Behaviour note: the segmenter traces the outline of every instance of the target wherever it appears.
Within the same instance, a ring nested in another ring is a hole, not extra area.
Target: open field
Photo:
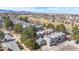
[[[29,18],[33,21],[32,22],[44,24],[48,25],[46,24],[51,23],[55,26],[60,24],[64,24],[67,29],[67,30],[71,32],[72,30],[72,25],[68,24],[66,24],[58,22],[52,22],[48,20],[44,19],[36,19],[31,17]]]

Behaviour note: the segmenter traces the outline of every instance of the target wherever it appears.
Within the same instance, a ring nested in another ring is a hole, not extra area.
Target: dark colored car
[[[20,49],[24,49],[20,44],[19,47]]]
[[[77,44],[79,44],[79,41],[74,42]]]
[[[17,43],[19,48],[22,49],[24,49],[22,45],[18,42],[15,43]]]
[[[8,51],[14,51],[12,49],[8,48]]]

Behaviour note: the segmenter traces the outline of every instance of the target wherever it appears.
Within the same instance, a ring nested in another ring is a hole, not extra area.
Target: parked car
[[[19,48],[22,49],[24,49],[22,45],[21,46],[20,42],[15,42],[17,43]]]
[[[9,48],[6,50],[10,51],[14,51],[12,49]]]

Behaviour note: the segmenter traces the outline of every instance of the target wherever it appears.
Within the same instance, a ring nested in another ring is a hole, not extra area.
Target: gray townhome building
[[[57,45],[57,44],[62,42],[65,41],[65,37],[66,37],[64,33],[60,32],[55,32],[57,33],[51,33],[50,35],[46,35],[44,36],[44,40],[46,40],[47,45],[50,46]]]
[[[50,46],[57,45],[57,44],[65,41],[66,39],[65,40],[66,36],[65,33],[59,32],[52,32],[52,33],[44,35],[42,38],[40,37],[35,41],[41,46],[45,45]]]

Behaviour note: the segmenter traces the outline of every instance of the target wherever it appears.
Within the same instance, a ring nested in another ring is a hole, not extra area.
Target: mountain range
[[[40,13],[27,11],[18,11],[10,10],[6,10],[0,9],[0,13],[13,13],[24,14],[42,14]],[[45,14],[47,13],[42,13]]]

